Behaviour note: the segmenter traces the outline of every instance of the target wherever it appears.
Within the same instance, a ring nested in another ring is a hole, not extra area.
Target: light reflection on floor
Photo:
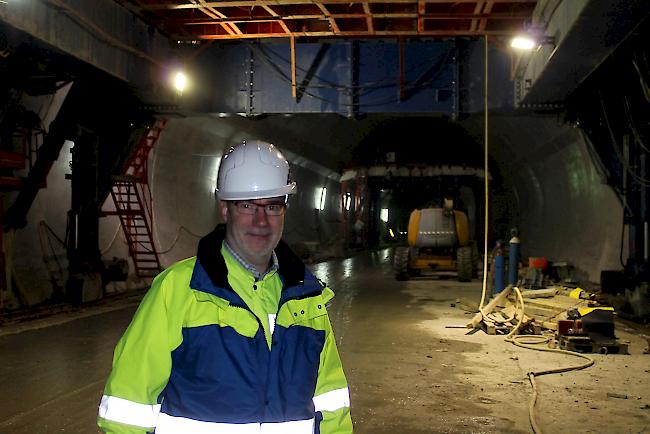
[[[317,278],[329,286],[335,286],[341,283],[342,281],[351,277],[355,269],[367,269],[368,266],[378,266],[383,265],[390,260],[390,255],[391,249],[382,249],[371,253],[347,258],[343,260],[335,260],[323,262],[311,265],[308,267]]]

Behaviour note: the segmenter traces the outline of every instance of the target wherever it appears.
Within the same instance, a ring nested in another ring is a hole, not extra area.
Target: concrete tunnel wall
[[[614,192],[605,182],[593,161],[585,141],[579,129],[563,124],[555,116],[509,115],[490,115],[489,151],[494,157],[504,178],[504,188],[512,192],[514,208],[511,214],[512,224],[520,229],[522,245],[522,257],[542,256],[554,261],[567,261],[576,267],[577,277],[599,283],[601,269],[622,269],[619,258],[623,215],[622,206]],[[482,141],[483,116],[473,116],[461,123],[478,139]],[[623,262],[627,257],[627,241],[623,246]],[[493,235],[508,240],[509,233]]]
[[[322,257],[340,253],[339,184],[332,168],[337,150],[343,161],[347,153],[344,145],[356,142],[360,123],[340,118],[335,121],[336,128],[348,127],[339,132],[347,141],[326,135],[306,134],[311,124],[315,130],[332,130],[332,125],[319,118],[295,120],[281,128],[272,128],[273,124],[230,118],[203,118],[171,119],[150,159],[150,180],[154,202],[154,239],[160,251],[163,267],[194,254],[199,237],[209,232],[219,220],[214,192],[219,158],[227,147],[244,139],[260,138],[272,141],[283,149],[291,162],[299,187],[287,214],[285,239],[301,253]],[[514,208],[511,213],[512,225],[520,228],[523,256],[544,256],[552,260],[567,260],[576,266],[580,277],[598,282],[601,269],[620,269],[619,254],[622,224],[622,208],[613,191],[604,182],[593,162],[579,130],[559,123],[555,118],[514,115],[495,115],[490,118],[490,149],[504,178],[503,190],[512,192]],[[36,304],[52,297],[52,280],[64,284],[67,265],[64,248],[38,224],[44,220],[59,237],[63,238],[70,199],[69,183],[63,176],[69,172],[70,152],[67,143],[47,179],[47,188],[40,191],[29,213],[27,228],[5,235],[5,245],[13,246],[14,260],[10,264],[29,304]],[[126,258],[128,254],[118,219],[113,216],[100,219],[100,247],[106,262],[113,257]],[[481,142],[482,116],[476,114],[460,123]],[[327,187],[328,200],[324,211],[314,211],[314,197],[320,187]],[[304,155],[323,156],[329,168]],[[110,209],[113,205],[109,199],[103,209]],[[508,234],[493,234],[497,237],[508,239]],[[136,281],[127,285],[143,284]]]
[[[224,150],[244,139],[261,139],[273,141],[284,151],[292,166],[292,170],[298,184],[297,194],[292,198],[286,220],[284,239],[301,255],[322,258],[341,253],[340,222],[339,182],[335,179],[338,175],[314,161],[294,152],[271,134],[253,132],[254,128],[243,128],[237,119],[206,118],[171,119],[150,157],[149,166],[150,185],[153,199],[154,224],[153,231],[154,240],[161,254],[162,265],[166,267],[178,260],[195,255],[199,238],[211,231],[220,220],[217,201],[214,195],[219,160]],[[3,239],[13,260],[8,263],[28,305],[36,305],[54,296],[53,279],[63,289],[67,275],[67,261],[65,248],[55,237],[63,239],[66,229],[66,214],[70,207],[70,182],[64,178],[70,166],[72,141],[66,143],[47,177],[47,188],[40,190],[27,216],[28,225],[23,229],[7,233]],[[117,216],[100,218],[100,248],[104,262],[109,262],[114,258],[128,258],[132,274],[134,269]],[[314,198],[321,187],[327,188],[327,202],[323,211],[314,210]],[[147,285],[135,277],[124,284],[110,285],[108,292]],[[10,307],[19,305],[15,296],[2,300],[3,305]],[[113,210],[114,206],[110,197],[103,206],[103,210]],[[56,237],[46,230],[41,221],[51,228]]]
[[[219,161],[224,151],[245,139],[260,139],[274,142],[285,154],[291,163],[293,175],[298,185],[297,193],[291,199],[286,218],[284,238],[300,254],[316,257],[323,257],[340,252],[341,243],[337,242],[339,226],[339,182],[334,177],[335,173],[293,152],[280,141],[263,134],[241,129],[227,119],[196,118],[192,119],[171,119],[155,149],[150,179],[154,204],[154,235],[156,243],[163,252],[174,246],[171,250],[161,256],[163,266],[195,254],[198,236],[207,234],[221,219],[214,194]],[[327,188],[326,203],[324,211],[316,211],[314,205],[316,196],[322,187]]]

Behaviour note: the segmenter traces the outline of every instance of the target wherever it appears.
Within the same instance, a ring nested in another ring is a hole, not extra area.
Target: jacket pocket
[[[304,299],[287,301],[281,308],[276,320],[277,324],[285,327],[289,327],[295,324],[308,326],[320,329],[318,325],[326,318],[327,312],[322,296],[318,295]]]
[[[194,291],[195,302],[188,311],[184,323],[184,327],[188,328],[197,327],[208,325],[216,325],[222,327],[230,327],[236,331],[240,335],[250,338],[255,336],[259,328],[259,323],[253,313],[244,308],[233,306],[227,301],[213,295],[198,291]]]

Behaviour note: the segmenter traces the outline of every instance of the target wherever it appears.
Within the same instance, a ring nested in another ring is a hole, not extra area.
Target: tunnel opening
[[[483,144],[458,123],[445,117],[410,117],[390,117],[383,120],[358,143],[347,166],[350,170],[365,168],[370,169],[357,171],[365,176],[370,201],[367,219],[368,231],[367,241],[370,246],[399,241],[406,233],[410,214],[413,210],[431,207],[442,208],[445,199],[451,200],[455,209],[466,213],[469,217],[470,235],[473,240],[482,239],[484,235],[484,161]],[[500,226],[509,226],[513,223],[507,216],[509,211],[501,207],[507,188],[503,187],[499,167],[491,160],[489,175],[493,183],[494,199],[498,205],[491,214],[492,223],[489,227],[490,232],[498,222],[497,234],[503,230]],[[384,222],[381,217],[382,210],[389,210],[389,220]]]

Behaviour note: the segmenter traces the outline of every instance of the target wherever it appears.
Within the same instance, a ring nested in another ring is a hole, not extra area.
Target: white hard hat
[[[277,197],[295,193],[296,183],[292,181],[288,162],[282,153],[272,144],[261,141],[247,141],[233,147],[223,156],[219,169],[216,192],[220,200],[245,200]]]

